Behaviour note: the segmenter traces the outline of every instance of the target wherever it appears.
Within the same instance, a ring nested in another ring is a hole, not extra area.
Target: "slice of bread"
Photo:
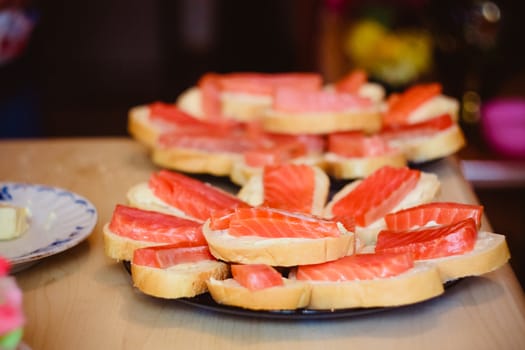
[[[229,274],[229,265],[219,261],[209,260],[195,262],[178,264],[165,269],[139,265],[131,263],[131,275],[134,286],[144,293],[155,297],[171,299],[186,297],[193,297],[208,291],[206,282],[211,278],[220,280],[226,278]]]
[[[473,276],[478,276],[495,270],[505,264],[510,258],[510,253],[504,235],[488,232],[480,231],[473,250],[464,254],[432,259],[421,260],[436,265],[440,273],[442,281],[444,282],[464,277]]]
[[[151,148],[154,146],[159,136],[164,130],[169,129],[167,123],[153,122],[149,119],[149,107],[146,105],[139,105],[141,106],[136,106],[130,109],[128,113],[128,132],[134,139]]]
[[[119,261],[131,261],[133,257],[133,253],[136,249],[153,246],[161,245],[166,243],[147,241],[137,240],[122,236],[116,234],[109,229],[109,224],[105,224],[103,228],[104,249],[106,256]]]
[[[262,118],[262,124],[265,131],[277,133],[296,134],[326,134],[339,131],[362,130],[368,133],[373,133],[378,131],[381,127],[381,115],[376,107],[372,107],[361,110],[350,110],[342,112],[296,113],[277,111],[270,108],[266,112]]]
[[[395,151],[386,154],[360,157],[345,157],[332,153],[325,153],[324,157],[327,171],[331,176],[337,179],[354,179],[363,178],[369,175],[376,170],[387,165],[395,167],[402,167],[407,165],[407,160],[403,152]]]
[[[309,309],[329,310],[349,308],[398,306],[417,303],[440,295],[445,291],[437,268],[431,264],[417,263],[413,268],[401,274],[392,277],[338,282],[308,281],[311,286]]]
[[[203,232],[209,246],[210,251],[217,259],[229,262],[248,264],[264,264],[274,266],[294,266],[304,264],[313,264],[337,259],[344,256],[353,254],[355,250],[354,233],[345,230],[340,224],[341,236],[310,239],[312,238],[266,238],[254,236],[235,237],[229,234],[227,230],[210,230],[208,219],[203,226]]]
[[[423,121],[434,117],[440,115],[445,114],[449,114],[452,116],[453,120],[457,121],[459,113],[459,103],[457,99],[447,96],[443,95],[439,95],[432,98],[425,102],[409,114],[407,118],[409,123],[415,123]]]
[[[455,124],[445,130],[439,132],[432,135],[417,137],[393,139],[389,140],[389,144],[393,147],[400,148],[409,162],[418,163],[429,161],[451,155],[460,150],[466,143],[464,135],[459,125]]]
[[[159,166],[174,170],[190,173],[201,174],[209,174],[217,176],[229,176],[233,168],[233,164],[239,161],[242,156],[241,154],[228,152],[212,152],[204,150],[175,147],[168,147],[157,145],[152,152],[152,159],[153,163]]]
[[[255,291],[252,291],[240,285],[238,282],[231,278],[223,280],[219,280],[212,278],[207,281],[208,291],[213,299],[219,304],[239,307],[254,310],[292,310],[305,307],[309,304],[310,298],[310,285],[300,281],[289,280],[283,277],[284,286],[280,286],[267,288]]]

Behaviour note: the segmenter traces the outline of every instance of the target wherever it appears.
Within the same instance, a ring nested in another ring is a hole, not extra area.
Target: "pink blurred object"
[[[505,157],[521,159],[525,159],[525,98],[504,98],[492,100],[483,105],[481,111],[481,127],[483,136],[491,149]]]
[[[1,256],[0,258],[0,336],[1,336],[24,325],[25,319],[22,310],[22,293],[18,286],[14,277],[8,275],[9,262]],[[0,348],[2,348],[2,344],[0,344]]]

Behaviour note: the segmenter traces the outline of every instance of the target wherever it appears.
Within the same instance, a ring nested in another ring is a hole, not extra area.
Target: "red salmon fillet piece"
[[[405,209],[394,213],[390,213],[385,216],[385,221],[388,229],[393,230],[406,230],[426,225],[431,222],[439,225],[448,224],[452,224],[470,217],[474,220],[478,229],[480,228],[483,211],[483,206],[479,205],[468,204],[448,202],[432,202]]]
[[[222,91],[263,95],[272,95],[275,89],[279,87],[286,87],[303,90],[312,91],[316,91],[322,89],[322,78],[320,74],[314,73],[241,73],[221,74],[220,81],[220,86]]]
[[[385,278],[398,275],[410,269],[414,266],[414,262],[410,254],[406,253],[373,253],[371,254],[357,254],[344,257],[334,261],[318,264],[298,266],[296,273],[296,280],[323,281],[328,281],[337,282],[357,280],[369,280],[379,278]]]
[[[232,276],[239,284],[253,291],[278,286],[282,286],[284,283],[281,274],[275,269],[269,265],[257,264],[242,265],[240,264],[233,264],[231,267]]]
[[[204,125],[208,124],[204,121],[200,120],[178,108],[176,105],[158,101],[148,105],[149,111],[149,118],[152,120],[161,120],[166,122],[175,124],[179,126],[195,126]]]
[[[340,93],[325,91],[301,91],[296,89],[282,88],[278,88],[274,96],[273,106],[274,110],[279,111],[293,113],[303,113],[342,112],[355,109],[366,108],[372,106],[372,102],[368,99],[359,96],[346,93]]]
[[[136,249],[134,252],[132,263],[136,265],[146,266],[158,268],[167,268],[179,264],[197,262],[205,260],[216,260],[211,254],[207,245],[196,244],[189,242],[181,242],[183,243],[167,245],[142,248]]]
[[[355,69],[343,77],[334,84],[336,91],[340,92],[344,92],[352,94],[357,94],[359,90],[368,80],[368,76],[365,70],[361,69]]]
[[[328,135],[328,151],[344,157],[362,157],[383,155],[394,151],[388,144],[385,138],[380,135],[366,135],[360,131],[352,131],[348,132],[343,132],[333,133]]]
[[[398,167],[384,166],[363,179],[361,183],[344,197],[334,204],[332,210],[333,216],[354,216],[357,225],[362,226],[366,226],[384,216],[394,208],[411,190],[415,188],[420,177],[420,171],[411,169],[407,167]]]
[[[274,208],[307,213],[311,212],[313,203],[315,187],[315,174],[313,168],[307,165],[291,164],[287,164],[279,166],[270,166],[265,168],[263,174],[263,183],[264,205],[270,207]]]
[[[300,238],[312,238],[339,237],[341,234],[336,222],[305,214],[289,212],[272,208],[261,208],[238,208],[228,214],[221,216],[216,216],[212,215],[210,222],[210,228],[214,230],[221,230],[228,229],[229,234],[235,236],[253,236],[273,238],[293,237]]]
[[[477,229],[475,221],[471,218],[466,219],[453,224],[402,231],[384,230],[378,234],[375,250],[378,252],[410,252],[415,260],[428,259],[462,254],[466,252],[471,251],[474,247],[477,236]]]
[[[109,229],[115,234],[135,240],[163,243],[192,242],[202,244],[207,244],[202,231],[202,224],[198,222],[162,213],[125,206],[120,204],[116,206],[109,224]]]
[[[241,206],[249,206],[247,204],[236,197],[211,185],[185,175],[179,173],[166,170],[162,170],[151,175],[149,182],[149,186],[155,195],[167,203],[179,209],[188,215],[202,221],[208,219],[214,210],[222,210],[229,209]]]
[[[438,83],[431,83],[427,84],[423,84],[415,85],[409,88],[389,101],[388,109],[384,116],[383,121],[384,125],[393,125],[406,124],[409,114],[426,102],[441,93],[443,87]]]

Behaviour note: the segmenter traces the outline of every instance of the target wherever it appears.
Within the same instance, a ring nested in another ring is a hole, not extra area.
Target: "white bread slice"
[[[136,249],[153,246],[163,245],[168,243],[161,243],[149,241],[144,241],[136,240],[121,236],[115,233],[109,229],[109,224],[105,224],[103,228],[104,249],[106,256],[119,261],[131,261],[133,257],[133,253]]]
[[[182,110],[198,118],[203,118],[202,101],[201,92],[198,86],[191,86],[180,94],[176,99],[175,104]]]
[[[177,208],[172,206],[156,196],[150,188],[147,182],[141,182],[131,187],[126,194],[129,205],[135,207],[146,210],[150,210],[168,214],[196,221],[202,221],[189,215]]]
[[[209,220],[204,223],[203,232],[213,256],[222,261],[246,264],[264,264],[274,266],[294,266],[304,264],[314,264],[337,259],[344,256],[353,254],[355,250],[354,232],[346,231],[340,224],[341,236],[312,239],[306,238],[266,238],[253,236],[237,237],[228,234],[227,230],[210,230]]]
[[[150,148],[154,147],[158,138],[161,133],[172,129],[174,127],[161,121],[151,121],[149,117],[150,112],[148,105],[139,105],[131,108],[128,113],[128,133],[136,140]]]
[[[312,288],[308,309],[328,310],[350,308],[381,307],[398,306],[417,303],[440,295],[445,291],[437,268],[431,264],[417,263],[413,268],[397,276],[367,280],[346,281],[340,282],[308,281]]]
[[[367,98],[376,103],[380,103],[384,101],[386,94],[385,88],[380,84],[372,82],[366,82],[357,90],[357,95],[363,97]],[[323,87],[325,91],[334,91],[334,84],[328,84]]]
[[[467,143],[459,125],[455,124],[445,130],[439,132],[430,136],[426,136],[405,138],[393,139],[389,140],[389,144],[393,147],[400,148],[408,161],[415,163],[419,163],[444,157],[455,153],[463,147]]]
[[[229,265],[219,261],[211,260],[204,260],[196,262],[179,264],[165,269],[138,265],[131,263],[131,275],[134,286],[144,293],[155,297],[171,299],[186,297],[193,297],[208,291],[206,281],[211,278],[220,279],[228,278],[229,272]]]
[[[415,188],[400,202],[390,211],[393,212],[403,209],[430,202],[436,197],[439,192],[441,184],[436,174],[431,173],[421,172],[419,180]],[[385,220],[381,218],[365,227],[356,226],[356,234],[360,241],[365,245],[374,244],[380,230],[386,227]],[[357,180],[348,184],[335,194],[325,208],[323,217],[329,218],[333,217],[332,209],[335,204],[353,190],[363,180]]]
[[[260,118],[266,109],[270,107],[272,103],[272,97],[269,95],[262,95],[245,93],[229,92],[222,92],[220,97],[221,101],[221,112],[226,117],[243,122],[255,120]],[[203,117],[202,104],[202,97],[201,92],[198,86],[193,86],[178,96],[176,103],[181,109],[198,117]]]
[[[314,173],[314,179],[315,183],[314,192],[311,211],[310,214],[321,216],[323,212],[329,192],[330,182],[329,177],[320,167],[312,166]],[[237,197],[252,206],[261,206],[264,202],[264,198],[263,169],[261,173],[252,176],[238,192]]]
[[[425,102],[416,109],[409,114],[407,118],[409,123],[415,123],[424,121],[443,114],[450,114],[453,120],[456,121],[458,120],[459,110],[459,103],[457,99],[447,96],[443,95],[439,95]]]
[[[378,103],[384,101],[386,94],[384,87],[380,84],[371,82],[366,82],[359,88],[358,93],[359,96],[368,98],[372,101]]]
[[[368,133],[373,133],[378,131],[382,125],[381,115],[378,108],[372,107],[360,110],[355,109],[341,112],[297,113],[288,113],[272,109],[268,109],[262,118],[263,129],[268,132],[294,134],[327,134],[333,132],[341,131],[362,130]]]
[[[326,164],[326,171],[333,177],[337,179],[352,179],[363,178],[369,175],[376,170],[387,165],[395,167],[402,167],[407,165],[407,160],[405,156],[402,152],[392,152],[382,155],[359,157],[344,157],[327,151],[324,156]]]
[[[495,270],[505,264],[510,258],[510,253],[504,235],[484,231],[480,231],[473,250],[464,254],[432,259],[421,260],[421,261],[434,264],[438,268],[443,282],[470,276],[478,276]]]
[[[219,280],[212,278],[207,281],[208,290],[211,296],[218,304],[229,305],[254,310],[292,310],[305,307],[309,304],[310,298],[310,285],[306,283],[299,281],[290,280],[283,278],[284,285],[275,287],[267,288],[255,291],[252,291],[242,286],[232,278],[223,280]]]
[[[239,121],[246,122],[260,119],[263,114],[272,104],[272,99],[271,95],[261,95],[245,93],[224,92],[221,94],[222,114],[225,116]]]
[[[229,176],[231,172],[234,163],[238,161],[242,156],[241,154],[229,152],[213,152],[196,149],[173,147],[165,147],[158,145],[152,150],[152,159],[153,163],[159,166],[174,170],[190,173],[203,173],[218,176]]]

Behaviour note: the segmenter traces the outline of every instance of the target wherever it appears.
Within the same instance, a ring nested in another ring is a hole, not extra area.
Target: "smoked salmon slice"
[[[306,146],[301,141],[291,141],[274,145],[270,147],[263,147],[244,152],[244,161],[248,166],[257,167],[262,167],[270,165],[280,165],[285,164],[296,158],[303,156],[307,154]]]
[[[273,105],[273,109],[277,111],[289,113],[307,113],[338,112],[342,112],[362,109],[371,107],[373,104],[369,99],[356,95],[345,93],[341,93],[326,91],[305,91],[294,89],[284,88],[280,88],[275,91]]]
[[[272,95],[276,88],[285,87],[309,91],[314,91],[322,89],[322,78],[320,74],[316,73],[259,73],[241,72],[239,73],[223,74],[220,78],[219,83],[222,91],[252,94],[259,95]]]
[[[282,275],[274,268],[268,265],[262,264],[234,264],[230,266],[233,279],[243,286],[253,291],[259,290],[272,287],[284,285]]]
[[[263,189],[264,201],[263,205],[274,208],[307,213],[312,211],[316,186],[316,178],[314,170],[311,166],[298,164],[284,164],[277,166],[268,166],[264,168],[263,175]]]
[[[312,215],[264,207],[258,207],[256,208],[237,208],[230,213],[221,216],[211,215],[209,226],[213,230],[223,230],[228,229],[229,234],[236,237],[245,236],[253,236],[269,238],[313,238],[336,237],[342,236],[337,221],[322,219]]]
[[[191,263],[206,260],[216,260],[209,251],[209,247],[205,244],[196,244],[192,242],[181,242],[183,243],[142,248],[136,249],[134,252],[132,263],[136,265],[158,268],[166,268],[184,263]]]
[[[444,114],[420,122],[411,124],[391,125],[385,126],[378,134],[387,139],[411,138],[428,136],[447,129],[454,125],[454,122],[450,114]]]
[[[155,196],[161,199],[167,203],[179,209],[188,215],[199,220],[204,221],[209,218],[212,212],[216,210],[225,210],[249,205],[232,195],[220,189],[209,184],[176,172],[164,170],[151,174],[148,184]]]
[[[191,242],[194,244],[207,244],[202,231],[202,224],[198,222],[158,212],[140,209],[118,204],[115,208],[108,228],[115,234],[135,240],[163,243],[172,243]]]
[[[201,125],[205,124],[205,122],[185,112],[179,108],[175,105],[158,101],[148,105],[149,111],[149,118],[152,120],[161,120],[166,122],[175,124],[181,126],[186,126]]]
[[[470,218],[474,219],[477,228],[479,229],[481,225],[481,220],[483,213],[483,206],[479,205],[450,202],[432,202],[401,210],[394,213],[390,213],[385,216],[386,227],[391,230],[407,230],[431,224],[436,225],[452,224],[465,219]]]
[[[377,241],[375,248],[376,252],[410,252],[415,260],[428,259],[462,254],[466,252],[471,251],[474,247],[477,236],[477,229],[475,221],[471,218],[466,219],[453,224],[430,227],[426,227],[412,230],[397,231],[391,230],[383,230],[378,234]]]
[[[442,86],[438,83],[430,83],[426,84],[421,84],[415,85],[409,88],[402,93],[397,95],[389,101],[388,109],[384,115],[383,122],[386,125],[393,125],[406,124],[409,114],[426,102],[442,92]]]
[[[210,73],[204,74],[198,82],[198,86],[201,91],[203,112],[207,119],[212,120],[224,119],[222,111],[221,93],[228,92],[241,93],[272,96],[273,92],[279,87],[285,87],[303,90],[320,90],[322,86],[322,77],[316,73],[251,73],[240,73],[222,74]]]
[[[328,135],[328,144],[327,151],[345,157],[362,157],[383,155],[394,151],[383,137],[379,135],[365,135],[365,133],[360,131],[350,131],[348,132],[344,132],[332,133]]]
[[[295,275],[297,280],[310,281],[323,281],[338,282],[358,280],[369,280],[379,278],[386,278],[398,275],[410,269],[414,266],[414,261],[412,257],[409,253],[401,252],[403,253],[384,253],[356,254],[344,257],[337,260],[319,264],[305,265],[298,266]]]
[[[334,85],[336,92],[343,92],[353,94],[358,94],[359,90],[368,80],[368,76],[365,70],[361,69],[355,69],[347,74],[337,81]]]
[[[357,225],[362,226],[366,226],[384,216],[394,208],[410,191],[416,187],[420,177],[420,171],[406,167],[398,167],[384,166],[363,179],[354,189],[336,202],[334,204],[331,210],[333,215],[337,217],[348,216],[354,217]]]

